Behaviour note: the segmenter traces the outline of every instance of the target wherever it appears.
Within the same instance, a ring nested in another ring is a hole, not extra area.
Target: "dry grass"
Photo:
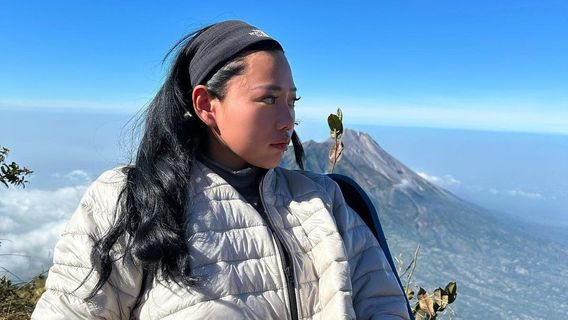
[[[45,276],[40,275],[26,283],[13,284],[13,282],[4,276],[0,278],[0,320],[13,320],[30,319],[34,307],[41,295],[45,290]]]

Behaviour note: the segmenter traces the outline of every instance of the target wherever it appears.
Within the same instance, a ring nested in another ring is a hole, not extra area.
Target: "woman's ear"
[[[193,89],[192,96],[193,107],[196,115],[209,127],[216,127],[216,123],[214,109],[212,106],[213,99],[205,85],[198,85]]]

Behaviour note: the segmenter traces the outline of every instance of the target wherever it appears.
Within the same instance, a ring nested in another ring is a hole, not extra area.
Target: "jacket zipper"
[[[259,188],[259,192],[260,198],[265,214],[268,225],[271,231],[274,236],[278,251],[283,265],[282,266],[285,276],[287,284],[290,307],[290,311],[292,320],[296,320],[299,319],[298,313],[296,296],[295,291],[295,277],[293,265],[291,263],[292,259],[290,254],[286,248],[283,241],[281,237],[274,227],[274,225],[271,219],[270,214],[265,204],[262,190],[263,188],[264,176],[260,183]]]

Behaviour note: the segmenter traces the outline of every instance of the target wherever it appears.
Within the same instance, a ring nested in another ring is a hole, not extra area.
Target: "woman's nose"
[[[278,120],[277,124],[278,130],[289,130],[294,128],[295,118],[295,112],[293,107],[289,107],[287,103],[280,106],[279,105],[278,112]]]

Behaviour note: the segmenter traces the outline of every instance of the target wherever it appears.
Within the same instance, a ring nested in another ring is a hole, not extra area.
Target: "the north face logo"
[[[269,35],[264,32],[263,31],[258,29],[256,29],[252,30],[249,34],[250,35],[260,37],[269,37]]]

